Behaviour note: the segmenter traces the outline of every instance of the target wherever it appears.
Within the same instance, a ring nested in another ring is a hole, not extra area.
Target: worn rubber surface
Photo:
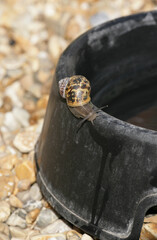
[[[36,147],[35,156],[37,167],[37,174],[38,182],[45,197],[56,210],[66,219],[86,232],[101,239],[110,240],[135,240],[139,239],[140,232],[145,214],[150,207],[157,205],[157,132],[152,130],[132,125],[125,121],[144,109],[157,103],[157,12],[148,12],[118,19],[98,26],[87,32],[74,41],[61,56],[58,64],[53,82],[46,114],[43,129]],[[77,126],[80,120],[74,117],[67,107],[66,103],[60,96],[58,90],[58,81],[63,78],[77,74],[83,75],[90,80],[92,89],[92,102],[98,107],[108,104],[107,113],[100,111],[98,116],[94,121],[94,125],[86,121],[77,134]]]

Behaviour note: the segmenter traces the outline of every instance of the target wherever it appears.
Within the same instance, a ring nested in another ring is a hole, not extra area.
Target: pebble
[[[66,39],[71,41],[73,40],[80,35],[86,30],[88,29],[88,24],[85,17],[83,15],[77,14],[79,15],[76,15],[70,19],[66,27],[66,31],[65,36]]]
[[[0,221],[0,233],[2,233],[8,236],[9,236],[9,228],[7,224],[5,223],[1,223]]]
[[[6,74],[6,69],[2,67],[0,67],[0,80],[2,80]]]
[[[32,58],[30,62],[30,63],[32,70],[33,73],[38,71],[40,66],[39,65],[39,60],[36,58]]]
[[[109,16],[104,12],[100,11],[102,12],[99,12],[95,14],[92,16],[91,15],[90,22],[92,27],[96,26],[105,22],[109,20]]]
[[[58,217],[55,212],[54,212],[50,209],[43,207],[39,214],[37,219],[36,222],[36,226],[40,228],[44,228],[50,224],[51,224],[57,220],[58,218]],[[46,233],[50,233],[48,232],[43,232]]]
[[[66,236],[63,234],[45,234],[47,235],[43,234],[39,234],[41,235],[37,235],[30,238],[30,240],[66,240]]]
[[[22,77],[24,73],[23,70],[24,69],[15,69],[13,70],[8,70],[7,73],[8,80],[12,81],[10,82],[17,80]]]
[[[31,211],[27,214],[26,219],[27,224],[32,224],[36,219],[40,212],[40,210],[41,209],[37,208]]]
[[[67,239],[68,240],[80,240],[82,235],[76,231],[74,230],[70,230],[72,231],[68,231],[66,235]],[[86,240],[85,238],[84,240]],[[89,240],[90,240],[90,239],[89,238]]]
[[[19,123],[21,127],[28,127],[29,125],[29,121],[30,115],[27,111],[23,109],[18,107],[14,107],[12,111],[13,115],[18,123]]]
[[[39,98],[41,97],[41,85],[38,83],[33,83],[29,91],[30,91],[30,92],[34,97]]]
[[[27,153],[34,149],[35,144],[39,135],[35,132],[33,132],[25,130],[26,131],[20,132],[18,133],[15,138],[13,142],[13,144],[19,151],[23,153]]]
[[[24,109],[28,111],[30,114],[34,112],[36,110],[36,106],[35,102],[30,99],[24,98],[23,99],[23,103]]]
[[[18,209],[14,211],[10,216],[7,221],[7,224],[11,226],[17,226],[21,228],[26,228],[26,219],[25,221],[26,215],[26,211],[22,209]]]
[[[37,109],[46,109],[48,102],[49,96],[47,95],[45,95],[37,101]]]
[[[142,229],[141,233],[140,240],[153,240],[157,239],[157,223],[144,223]]]
[[[17,197],[21,200],[23,204],[27,204],[27,202],[31,200],[30,197],[29,192],[29,188],[28,190],[19,192],[17,193]]]
[[[30,185],[31,185],[31,181],[28,179],[21,179],[23,180],[19,180],[18,183],[17,187],[19,191],[23,191],[29,189]]]
[[[11,195],[14,189],[15,182],[15,178],[14,177],[11,173],[12,172],[7,172],[2,169],[0,171],[0,187],[1,185],[0,190],[0,200],[2,200]]]
[[[29,212],[37,208],[37,209],[41,209],[43,205],[41,201],[38,201],[28,200],[24,206],[23,208],[28,212]]]
[[[41,229],[41,233],[60,233],[68,231],[72,230],[71,229],[71,228],[68,223],[67,223],[60,219],[59,219],[55,221],[54,222],[43,229]]]
[[[9,237],[2,233],[0,233],[0,240],[9,240]]]
[[[62,38],[56,35],[57,36],[53,36],[49,39],[49,43],[48,45],[50,53],[54,61],[55,61],[59,58],[58,57],[63,51],[67,46],[67,44],[66,40],[65,40]]]
[[[0,222],[5,222],[8,218],[9,217],[11,212],[10,207],[10,205],[5,201],[0,201]]]
[[[35,177],[35,169],[34,165],[31,161],[27,160],[24,160],[23,162],[17,165],[16,164],[15,171],[16,175],[19,180],[28,179],[30,179],[28,180],[32,183],[35,182],[36,178]]]
[[[131,8],[133,11],[137,11],[141,9],[145,4],[145,1],[143,0],[136,0],[138,1],[133,2],[135,1],[132,1]]]
[[[10,98],[11,97],[5,96],[3,98],[3,103],[1,105],[1,111],[5,113],[12,110],[12,102]]]
[[[4,169],[12,170],[13,168],[18,162],[19,161],[16,155],[14,154],[9,154],[5,155],[6,156],[0,158],[0,167]]]
[[[93,238],[87,234],[83,234],[81,240],[93,240]]]
[[[7,112],[5,115],[4,120],[4,124],[10,131],[14,131],[20,129],[20,125],[18,121],[16,119],[12,112]]]
[[[5,58],[1,61],[2,66],[6,69],[9,70],[14,70],[22,67],[26,59],[27,58],[23,55],[19,56],[21,55],[18,56],[16,55],[14,56],[9,56]]]
[[[17,196],[12,195],[9,197],[9,202],[12,207],[18,208],[22,208],[23,207],[23,203],[20,201],[21,200],[16,197]]]
[[[38,81],[42,83],[46,82],[50,76],[50,72],[48,71],[40,70],[37,75]]]
[[[22,101],[20,101],[20,99],[23,95],[22,89],[20,83],[21,82],[16,81],[5,89],[5,93],[4,94],[9,97],[11,98],[12,102],[14,105],[14,106],[18,107],[22,107]]]
[[[20,81],[21,83],[21,84],[24,89],[24,90],[29,91],[29,90],[31,87],[33,83],[34,78],[33,80],[33,74],[30,73],[28,74],[24,76],[23,75],[23,79],[22,77]]]
[[[38,185],[37,183],[36,183],[32,185],[29,192],[30,196],[31,199],[35,201],[38,201],[42,199],[42,195]]]
[[[25,239],[29,232],[29,230],[27,229],[22,229],[19,227],[10,226],[9,230],[10,228],[10,232],[12,237]]]

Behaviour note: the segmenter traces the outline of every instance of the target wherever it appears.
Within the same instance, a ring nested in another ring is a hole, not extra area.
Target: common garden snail
[[[73,75],[75,76],[65,78],[60,80],[59,83],[59,91],[61,96],[66,99],[67,104],[71,112],[78,118],[82,118],[84,119],[83,121],[87,120],[93,122],[93,121],[97,116],[98,109],[97,111],[96,108],[91,102],[91,98],[90,96],[91,88],[90,83],[84,76],[80,75]]]

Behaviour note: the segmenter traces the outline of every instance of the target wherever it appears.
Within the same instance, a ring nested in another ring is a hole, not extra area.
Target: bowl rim
[[[59,80],[76,74],[73,72],[69,75],[69,70],[67,66],[67,60],[73,50],[77,53],[76,49],[80,44],[81,41],[83,45],[87,41],[87,37],[95,32],[107,29],[114,25],[132,20],[132,19],[135,20],[139,21],[145,19],[148,15],[154,19],[154,15],[157,19],[157,10],[152,10],[154,11],[150,11],[138,13],[127,16],[122,17],[111,20],[96,26],[90,29],[82,34],[73,41],[70,44],[64,51],[61,55],[58,61],[56,69],[55,74],[54,80],[58,82]],[[157,140],[157,131],[138,126],[135,125],[122,120],[104,112],[104,111],[100,110],[100,112],[98,116],[94,121],[94,123],[93,128],[97,129],[103,136],[103,130],[104,128],[113,129],[114,125],[114,129],[117,134],[121,131],[123,132],[123,135],[129,136],[132,138],[136,137],[136,139],[138,138],[143,141],[152,142],[154,145],[154,140]],[[148,24],[149,20],[145,24],[144,22],[142,26],[147,26],[152,24]]]

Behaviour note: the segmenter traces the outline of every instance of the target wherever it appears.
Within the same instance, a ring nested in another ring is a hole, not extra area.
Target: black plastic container
[[[127,123],[127,120],[152,107],[157,105],[157,12],[148,12],[118,19],[101,25],[90,30],[74,41],[60,57],[52,87],[43,129],[36,147],[37,178],[44,195],[53,207],[66,219],[86,232],[101,239],[110,240],[135,240],[139,238],[140,232],[145,214],[149,209],[157,204],[157,131],[157,121],[152,125],[147,124],[148,129]],[[77,74],[86,76],[90,81],[92,89],[92,102],[98,107],[108,104],[107,113],[101,111],[95,120],[93,126],[90,122],[86,122],[76,134],[77,126],[80,120],[74,117],[67,107],[66,103],[60,96],[58,90],[58,81],[63,78]]]

